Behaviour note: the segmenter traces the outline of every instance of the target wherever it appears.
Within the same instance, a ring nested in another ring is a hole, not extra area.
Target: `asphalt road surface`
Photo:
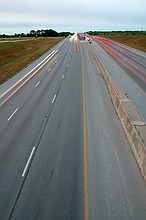
[[[146,119],[146,110],[145,112],[146,106],[146,53],[135,49],[105,38],[93,36],[92,46],[106,69],[111,76],[120,86],[126,93],[135,105],[144,119],[145,121]]]
[[[79,42],[75,34],[74,38],[67,39],[56,46],[36,62],[32,69],[29,67],[1,87],[0,127],[0,220],[12,219],[25,220],[41,219],[58,220],[82,219],[101,220],[126,220],[146,220],[146,185],[139,170],[122,127],[113,107],[107,90],[99,69],[92,56],[85,42]]]

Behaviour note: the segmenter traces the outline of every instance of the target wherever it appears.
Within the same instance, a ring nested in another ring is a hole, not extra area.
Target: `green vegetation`
[[[44,53],[63,39],[65,38],[60,37],[53,37],[47,38],[43,37],[45,38],[37,38],[34,40],[22,41],[10,43],[0,43],[0,61],[1,59],[0,66],[0,84],[4,82],[30,63],[39,57]]]
[[[144,36],[146,36],[146,31],[88,31],[90,32],[86,32],[90,35],[95,35],[93,36],[97,35],[106,37],[109,36],[141,36],[139,35]]]
[[[15,38],[13,37],[17,38],[32,37],[37,37],[35,38],[40,37],[66,37],[70,35],[72,33],[68,32],[59,32],[59,33],[51,29],[45,29],[47,30],[41,29],[43,30],[32,30],[28,33],[24,34],[26,33],[15,33],[14,35],[10,35],[2,34],[1,33],[0,38]]]

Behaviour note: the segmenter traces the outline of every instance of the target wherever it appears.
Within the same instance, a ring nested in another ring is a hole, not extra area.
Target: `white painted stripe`
[[[35,87],[36,87],[40,84],[40,80],[36,85]]]
[[[23,173],[22,172],[22,177],[24,177],[28,168],[29,165],[32,157],[35,150],[35,147],[33,147],[33,148],[30,155],[25,167]]]
[[[53,104],[56,98],[56,95],[54,95],[54,97],[52,101],[52,105]]]
[[[64,76],[64,74],[62,77],[63,80]]]
[[[67,65],[67,69],[69,67],[68,63]]]
[[[128,99],[122,99],[119,101],[126,102],[130,102],[132,100]]]
[[[15,109],[15,110],[8,119],[8,121],[13,117],[18,110],[18,108]]]
[[[51,60],[54,55],[55,57],[55,55],[58,51],[57,49],[57,51],[53,53],[53,55],[48,58],[42,65],[39,69],[41,69],[47,62]]]
[[[51,68],[47,70],[49,71],[48,72],[52,69]]]

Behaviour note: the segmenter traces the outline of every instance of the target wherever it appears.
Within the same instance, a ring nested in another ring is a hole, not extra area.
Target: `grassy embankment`
[[[21,41],[28,40],[36,40],[36,37],[15,37],[1,38],[0,36],[0,42],[5,42],[18,40],[20,41],[23,40]]]
[[[5,43],[0,43],[0,84],[1,84],[10,78],[33,61],[39,57],[56,44],[64,38],[61,37],[52,37],[48,38],[39,38],[32,40],[28,41]]]
[[[146,35],[139,35],[135,36],[104,36],[110,39],[121,43],[132,47],[146,52]]]

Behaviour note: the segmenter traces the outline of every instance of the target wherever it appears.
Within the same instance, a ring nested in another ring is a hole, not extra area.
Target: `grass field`
[[[21,41],[22,39],[22,41],[25,40],[36,40],[36,37],[9,37],[7,38],[0,38],[0,42],[4,42],[17,40]]]
[[[30,40],[26,41],[4,43],[0,43],[0,84],[1,84],[10,78],[30,63],[35,60],[63,39],[64,38],[58,37],[59,38],[53,37],[49,37],[51,38],[38,38],[34,40]]]
[[[137,36],[109,36],[111,37],[107,36],[107,38],[108,38],[115,41],[119,42],[132,47],[146,52],[146,35],[139,35]]]

